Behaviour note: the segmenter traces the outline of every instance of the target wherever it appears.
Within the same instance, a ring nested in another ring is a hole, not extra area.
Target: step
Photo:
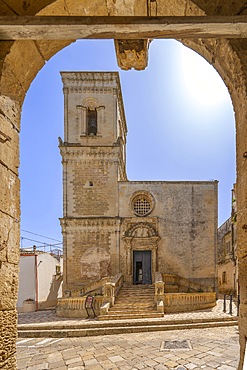
[[[139,306],[133,305],[125,306],[119,305],[115,305],[109,310],[112,311],[121,311],[123,312],[131,310],[156,310],[156,306],[155,305],[145,306]]]
[[[148,292],[153,292],[156,290],[153,288],[141,288],[131,287],[125,288],[127,287],[121,287],[121,290],[124,291],[130,291],[143,292],[150,291]]]
[[[139,293],[135,292],[131,292],[127,291],[129,292],[121,292],[117,295],[121,297],[122,296],[127,296],[134,297],[132,296],[145,297],[154,297],[154,292],[146,293],[148,292],[139,292],[141,293],[137,292]]]
[[[236,318],[222,318],[221,320],[217,319],[212,319],[204,320],[200,319],[190,320],[180,320],[174,324],[170,321],[166,322],[163,320],[158,319],[154,320],[138,320],[130,322],[126,321],[96,321],[86,324],[84,323],[80,325],[51,325],[44,324],[34,326],[30,325],[19,325],[18,332],[19,338],[46,338],[50,337],[54,338],[79,337],[105,335],[130,333],[147,332],[188,329],[198,329],[229,326],[237,326],[238,322]]]
[[[152,318],[156,318],[163,317],[163,315],[162,313],[154,312],[145,312],[145,311],[140,313],[132,312],[125,313],[121,312],[116,312],[112,313],[110,312],[106,315],[99,316],[98,318],[100,321],[103,320],[118,320],[133,319]]]
[[[119,326],[119,322],[114,321],[110,321],[106,323],[101,322],[96,318],[94,319],[85,320],[83,319],[75,323],[72,319],[68,319],[64,323],[63,321],[52,323],[47,322],[30,324],[19,324],[17,329],[24,330],[30,330],[34,329],[39,330],[39,329],[48,330],[51,328],[51,324],[55,329],[74,328],[92,328],[101,327],[106,325],[112,327]],[[176,325],[188,323],[189,324],[199,323],[206,322],[212,322],[212,323],[220,321],[229,322],[238,322],[238,318],[235,316],[213,317],[209,318],[196,318],[174,319],[172,315],[167,314],[161,319],[151,319],[147,321],[143,320],[137,320],[133,322],[124,322],[125,326],[141,325],[145,326],[149,325],[178,324]],[[68,321],[72,320],[72,322]],[[122,320],[121,319],[120,324]]]
[[[124,303],[122,302],[129,303],[145,303],[154,302],[154,298],[152,298],[148,297],[144,299],[140,299],[139,297],[130,297],[124,296],[126,297],[116,298],[115,302],[118,303]]]
[[[157,318],[158,317],[162,317],[165,315],[163,313],[162,316],[160,316],[160,312],[159,314],[155,309],[145,310],[138,310],[132,309],[130,310],[110,310],[106,316],[111,315],[117,315],[121,317],[122,316],[124,317],[126,315],[136,315],[153,314],[158,314]]]
[[[118,299],[122,299],[126,297],[128,297],[130,299],[134,299],[138,298],[143,299],[154,299],[154,295],[152,294],[153,295],[149,294],[141,295],[132,294],[134,295],[124,294],[120,294],[115,298]]]
[[[153,293],[156,291],[153,289],[127,289],[121,288],[120,292],[124,292],[123,291],[127,293],[132,292],[130,293],[142,294]]]
[[[136,304],[134,305],[143,305],[148,304],[146,305],[154,304],[154,299],[151,300],[151,299],[140,301],[139,299],[139,301],[124,299],[118,300],[117,298],[115,301],[115,304],[120,304],[118,305],[123,304],[128,305],[128,304],[132,305]]]

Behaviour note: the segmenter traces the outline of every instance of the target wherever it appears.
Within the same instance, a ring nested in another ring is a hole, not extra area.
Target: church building
[[[119,76],[118,72],[62,72],[64,99],[64,141],[60,140],[60,147],[63,169],[63,217],[61,221],[64,248],[63,291],[78,291],[88,284],[121,273],[126,284],[134,285],[154,284],[155,273],[159,272],[164,276],[175,276],[199,287],[204,292],[217,292],[217,247],[218,181],[129,181],[126,172],[126,144],[127,128]]]

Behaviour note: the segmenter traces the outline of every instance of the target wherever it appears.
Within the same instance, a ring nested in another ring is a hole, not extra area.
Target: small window
[[[60,275],[61,273],[61,266],[60,265],[56,265],[56,275]]]
[[[88,109],[87,114],[87,135],[92,136],[98,135],[97,134],[97,110],[95,109]]]
[[[90,188],[94,186],[94,185],[93,181],[86,181],[84,187],[86,188]]]
[[[227,282],[226,279],[226,272],[225,270],[222,274],[222,282],[223,284]]]
[[[154,207],[154,200],[152,196],[149,192],[145,191],[138,191],[133,194],[130,204],[131,206],[131,211],[137,216],[145,217],[146,216],[151,213]]]

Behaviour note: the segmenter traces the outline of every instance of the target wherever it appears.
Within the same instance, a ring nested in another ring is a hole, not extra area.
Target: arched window
[[[97,135],[97,111],[96,109],[92,109],[88,108],[87,113],[87,135]]]

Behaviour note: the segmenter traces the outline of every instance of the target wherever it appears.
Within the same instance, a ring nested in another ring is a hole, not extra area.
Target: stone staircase
[[[158,313],[156,304],[154,300],[154,295],[155,293],[153,285],[123,285],[119,292],[118,296],[116,297],[114,306],[110,308],[106,315],[102,315],[97,318],[100,320],[138,319],[145,318],[159,318],[165,315]]]
[[[118,334],[147,332],[196,329],[201,329],[219,327],[236,326],[238,325],[238,321],[237,317],[227,316],[229,317],[222,317],[208,318],[204,317],[198,318],[177,319],[171,317],[168,321],[163,318],[127,320],[111,320],[107,321],[89,320],[78,321],[70,320],[63,322],[50,322],[22,324],[18,326],[18,338],[58,338],[83,337]]]

